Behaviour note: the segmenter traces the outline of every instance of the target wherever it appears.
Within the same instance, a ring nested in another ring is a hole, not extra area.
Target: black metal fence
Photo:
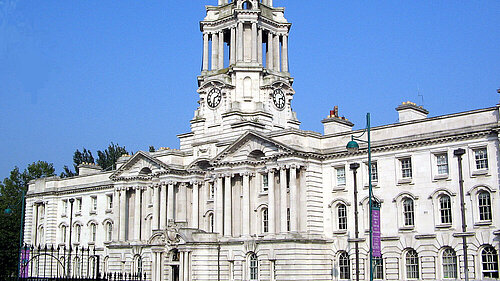
[[[142,281],[146,281],[147,277],[146,273],[138,273],[134,274],[122,273],[104,273],[100,267],[101,256],[97,255],[94,248],[56,246],[40,246],[26,245],[20,250],[19,276],[13,277],[4,277],[0,276],[0,280],[45,281]]]

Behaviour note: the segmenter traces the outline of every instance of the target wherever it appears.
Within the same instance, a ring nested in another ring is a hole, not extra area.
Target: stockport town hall
[[[430,118],[426,109],[411,102],[395,104],[396,111],[387,113],[399,117],[399,122],[371,128],[371,174],[369,170],[366,144],[360,141],[357,153],[345,149],[352,136],[361,134],[363,130],[352,131],[353,124],[333,110],[323,121],[324,132],[303,131],[292,106],[295,93],[289,66],[288,51],[290,24],[285,17],[283,8],[274,6],[272,0],[218,0],[217,6],[206,6],[206,17],[199,23],[203,39],[202,70],[198,78],[199,105],[190,121],[192,131],[178,135],[179,149],[162,148],[153,152],[139,152],[121,157],[113,171],[103,171],[98,165],[80,164],[78,176],[64,179],[57,177],[39,179],[30,183],[26,201],[24,243],[36,245],[91,247],[99,258],[101,272],[142,273],[151,281],[258,280],[265,281],[292,280],[369,280],[369,208],[368,185],[370,176],[373,184],[373,201],[380,209],[381,257],[374,257],[373,274],[374,280],[464,280],[466,262],[469,280],[499,280],[500,221],[499,166],[499,105]],[[76,259],[62,263],[73,268],[73,274],[85,274],[89,269]],[[469,254],[464,257],[464,240]]]

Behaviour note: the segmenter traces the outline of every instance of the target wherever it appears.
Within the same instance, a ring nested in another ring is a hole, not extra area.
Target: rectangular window
[[[336,174],[337,184],[338,186],[345,185],[346,183],[346,178],[345,169],[344,167],[340,167],[335,169],[336,170]]]
[[[290,208],[287,208],[287,231],[290,231],[291,227],[290,222],[291,221],[290,218]]]
[[[347,228],[347,209],[345,205],[343,204],[339,204],[337,208],[338,214],[338,224],[339,230],[346,230]]]
[[[374,279],[378,279],[382,280],[383,278],[383,261],[382,257],[373,257],[373,261],[374,265],[373,270],[373,275]]]
[[[440,209],[441,223],[444,224],[451,224],[452,222],[452,218],[451,201],[450,197],[446,195],[444,195],[439,198]]]
[[[68,207],[68,200],[62,200],[62,213],[61,211],[62,216],[66,216],[67,215]]]
[[[378,171],[377,162],[372,162],[371,165],[371,177],[372,181],[378,181]]]
[[[476,169],[479,170],[484,169],[488,169],[488,162],[487,149],[485,148],[480,149],[474,150],[475,159]]]
[[[78,198],[75,200],[76,206],[76,212],[79,213],[81,212],[82,208],[82,198]]]
[[[264,174],[262,178],[262,190],[263,192],[267,192],[268,191],[269,183],[269,179],[267,174]]]
[[[411,158],[405,158],[400,160],[401,166],[402,178],[405,179],[411,179],[412,177],[412,167]]]
[[[108,195],[107,196],[107,208],[109,209],[113,209],[113,196],[114,195],[110,194]]]
[[[413,200],[412,200],[408,198],[403,201],[403,208],[404,222],[404,226],[407,227],[413,227],[414,225],[414,205]]]
[[[446,153],[442,154],[436,155],[437,169],[438,175],[447,175],[448,173],[448,158]]]
[[[96,196],[92,196],[91,199],[91,210],[92,212],[96,212],[97,210],[97,198]]]

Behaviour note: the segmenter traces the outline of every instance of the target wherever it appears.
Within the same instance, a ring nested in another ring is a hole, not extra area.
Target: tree
[[[73,157],[73,164],[75,171],[74,173],[68,166],[63,166],[63,171],[60,175],[61,178],[73,177],[79,174],[79,171],[78,166],[83,163],[90,163],[95,164],[94,159],[92,154],[90,150],[83,148],[83,152],[80,152],[78,149],[74,152]]]
[[[18,249],[20,231],[21,217],[21,209],[22,193],[27,191],[29,182],[35,179],[45,177],[55,176],[55,170],[52,164],[43,161],[39,161],[31,164],[21,173],[18,167],[15,167],[10,173],[9,177],[5,178],[0,184],[0,267],[2,270],[2,274],[12,275],[17,273]],[[4,212],[8,207],[13,211],[9,214]]]
[[[112,142],[105,151],[100,151],[100,150],[96,153],[98,153],[97,163],[103,170],[107,170],[112,169],[114,168],[117,161],[121,156],[125,154],[129,154],[124,146],[122,147],[117,144],[115,144]]]
[[[150,147],[149,145],[149,152],[155,152],[156,151],[155,147],[151,145]]]

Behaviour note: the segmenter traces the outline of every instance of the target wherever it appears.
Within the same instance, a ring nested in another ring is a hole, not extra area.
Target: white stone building
[[[324,121],[324,134],[300,130],[297,118],[291,107],[295,93],[288,67],[288,34],[291,24],[284,18],[284,8],[273,7],[272,0],[219,0],[218,6],[207,6],[207,15],[200,25],[204,40],[202,73],[198,78],[199,106],[191,121],[191,132],[179,135],[181,149],[161,149],[155,152],[139,152],[132,156],[122,156],[115,171],[102,171],[95,165],[80,165],[80,176],[64,179],[58,177],[39,179],[30,184],[26,203],[25,242],[31,244],[68,245],[71,226],[73,245],[93,246],[101,258],[101,269],[107,272],[145,272],[150,280],[356,280],[355,245],[359,245],[360,281],[369,279],[368,246],[368,173],[366,148],[351,154],[345,148],[352,135],[359,135],[360,131],[352,131],[353,124],[333,111]],[[499,148],[499,106],[429,118],[426,110],[412,103],[404,103],[397,108],[400,122],[371,129],[374,196],[381,209],[382,256],[375,267],[375,280],[449,280],[465,278],[462,236],[467,236],[469,276],[471,280],[498,279],[500,243]],[[464,149],[463,168],[466,232],[462,230],[458,160],[453,152],[460,148]],[[354,175],[349,166],[357,162],[357,201],[354,201]],[[358,210],[359,240],[355,236],[355,206]],[[74,199],[72,217],[69,199]]]

